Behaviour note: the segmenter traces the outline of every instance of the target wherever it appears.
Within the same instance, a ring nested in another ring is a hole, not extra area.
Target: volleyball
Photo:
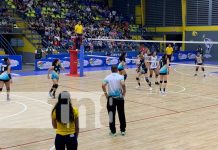
[[[192,32],[192,36],[197,36],[198,34],[198,32],[194,31]]]

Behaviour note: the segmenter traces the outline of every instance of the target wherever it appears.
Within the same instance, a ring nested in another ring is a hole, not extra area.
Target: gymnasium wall
[[[113,0],[113,9],[119,12],[119,13],[123,13],[121,14],[125,16],[123,17],[130,18],[132,15],[135,16],[135,7],[136,5],[140,5],[140,0]]]
[[[146,6],[145,11],[145,23],[147,27],[157,27],[174,26],[181,26],[182,24],[182,15],[181,4],[181,0],[146,0],[145,5]]]
[[[205,43],[203,44],[190,44],[186,44],[186,50],[195,50],[197,49],[199,45],[203,48],[206,53],[207,60],[216,61],[218,61],[218,45],[212,44],[208,44],[207,41],[212,41],[217,42],[218,40],[218,36],[217,38],[218,32],[218,31],[195,31],[194,30],[195,34],[193,34],[193,31],[189,31],[187,32],[186,33],[186,41],[205,41]]]
[[[19,38],[23,40],[24,42],[24,47],[19,47],[15,48],[16,51],[18,55],[22,55],[23,57],[23,63],[34,63],[35,59],[35,52],[36,48],[33,45],[27,38],[22,35],[17,35],[12,37],[17,38]]]

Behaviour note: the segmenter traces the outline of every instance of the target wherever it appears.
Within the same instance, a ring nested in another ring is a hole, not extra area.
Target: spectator
[[[77,108],[73,107],[71,103],[71,100],[70,95],[68,92],[64,91],[59,94],[58,101],[53,110],[52,111],[52,124],[54,129],[56,129],[56,131],[55,146],[56,150],[64,150],[66,145],[67,149],[68,150],[77,150],[78,145],[78,141],[77,141],[79,133],[79,117]]]

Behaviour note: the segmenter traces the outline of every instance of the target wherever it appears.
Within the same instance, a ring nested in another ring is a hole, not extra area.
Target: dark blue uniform
[[[139,68],[138,68],[140,73],[142,74],[146,74],[148,70],[144,60],[145,59],[141,59],[140,61]]]

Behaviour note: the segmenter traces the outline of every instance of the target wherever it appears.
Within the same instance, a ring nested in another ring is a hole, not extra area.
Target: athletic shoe
[[[166,93],[162,90],[158,92],[160,93],[158,94],[164,95]]]
[[[167,94],[167,92],[166,91],[162,91],[162,94],[163,96]]]
[[[53,92],[52,97],[54,100],[56,98],[55,93],[56,92]]]
[[[162,90],[159,90],[159,94],[162,94]]]
[[[116,137],[118,135],[115,133],[110,132],[109,135],[113,137]]]
[[[126,135],[126,132],[121,132],[121,135],[124,136]]]
[[[140,87],[141,86],[136,86],[136,89],[139,89]]]
[[[52,94],[52,92],[49,92],[49,96],[52,97],[53,97]]]

